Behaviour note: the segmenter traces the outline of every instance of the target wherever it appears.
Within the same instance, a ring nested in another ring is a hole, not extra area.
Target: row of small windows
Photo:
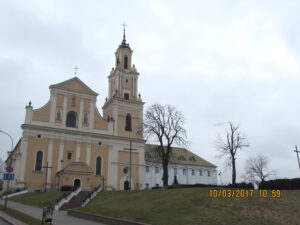
[[[43,152],[42,151],[38,151],[36,154],[35,169],[35,171],[41,171],[42,169],[43,156]],[[101,175],[102,165],[102,159],[99,155],[96,159],[96,175]],[[70,160],[72,159],[72,154],[73,153],[69,152],[67,154],[67,159]]]
[[[160,169],[159,167],[155,167],[155,173],[159,173]],[[199,170],[199,176],[203,176],[203,170]],[[146,172],[149,173],[150,171],[150,170],[149,166],[146,166]],[[186,175],[187,170],[185,169],[182,170],[183,175]],[[195,170],[193,169],[192,168],[191,173],[194,177],[195,173]],[[177,175],[177,168],[174,168],[174,175]],[[207,176],[210,177],[211,175],[210,171],[207,171]]]

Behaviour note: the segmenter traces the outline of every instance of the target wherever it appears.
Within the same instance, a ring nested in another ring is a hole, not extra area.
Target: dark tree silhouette
[[[187,144],[186,137],[186,131],[183,127],[184,121],[184,117],[182,113],[178,111],[175,107],[168,105],[153,104],[146,110],[142,129],[143,133],[147,139],[153,138],[155,142],[159,142],[159,148],[157,149],[162,161],[163,173],[162,179],[164,188],[168,188],[168,168],[169,160],[172,155],[172,145],[175,144],[183,146]]]
[[[216,141],[216,148],[220,153],[219,157],[222,158],[220,157],[226,156],[227,158],[227,165],[231,166],[232,170],[232,184],[236,184],[236,155],[238,151],[245,147],[249,147],[249,145],[246,140],[245,136],[241,135],[239,126],[235,126],[232,122],[228,122],[229,127],[230,128],[225,130],[225,134],[224,137],[219,136]]]
[[[259,186],[259,183],[266,180],[266,179],[270,178],[276,174],[276,171],[272,170],[269,170],[268,167],[269,159],[265,156],[259,154],[254,157],[250,157],[246,162],[245,167],[245,172],[244,177],[246,181],[252,182]]]

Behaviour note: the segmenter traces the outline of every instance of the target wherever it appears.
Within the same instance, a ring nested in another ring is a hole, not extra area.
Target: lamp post
[[[13,140],[11,136],[12,135],[10,135],[7,133],[1,130],[0,131],[0,132],[5,134],[10,137],[11,141],[11,151],[13,151]],[[5,204],[5,208],[7,208],[7,194],[9,186],[9,180],[7,180],[7,188],[6,193]],[[9,162],[10,166],[12,162],[10,158],[10,164]]]

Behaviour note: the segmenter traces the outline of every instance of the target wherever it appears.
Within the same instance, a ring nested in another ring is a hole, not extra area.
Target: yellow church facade
[[[8,158],[6,162],[11,162],[14,169],[15,179],[12,183],[12,189],[25,188],[30,190],[48,188],[46,189],[58,190],[64,185],[79,186],[85,189],[92,189],[100,185],[107,189],[115,190],[132,189],[144,189],[146,181],[144,152],[145,148],[145,141],[139,131],[143,120],[143,102],[138,92],[138,82],[139,74],[132,63],[132,51],[126,42],[125,35],[115,54],[115,65],[108,77],[108,83],[109,87],[108,96],[102,109],[102,115],[100,114],[96,104],[98,94],[77,77],[50,86],[50,100],[42,107],[35,110],[30,102],[26,109],[25,121],[22,126],[23,134],[18,144]]]

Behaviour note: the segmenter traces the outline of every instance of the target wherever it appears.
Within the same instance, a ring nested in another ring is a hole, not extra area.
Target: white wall
[[[217,184],[217,171],[215,168],[199,166],[185,165],[174,164],[170,164],[168,167],[168,172],[169,176],[168,183],[169,185],[173,184],[174,180],[174,168],[177,168],[177,179],[178,183],[183,184]],[[146,166],[149,168],[149,172],[146,172],[146,184],[149,184],[149,189],[158,185],[162,188],[163,184],[162,180],[163,172],[162,165],[160,164],[150,163],[146,162]],[[158,167],[159,171],[158,173],[154,172],[156,167]],[[200,176],[200,170],[202,170],[202,176]],[[194,175],[192,175],[192,170],[194,170]],[[210,176],[208,176],[208,171],[210,171]],[[185,176],[183,173],[184,168],[185,170]]]

